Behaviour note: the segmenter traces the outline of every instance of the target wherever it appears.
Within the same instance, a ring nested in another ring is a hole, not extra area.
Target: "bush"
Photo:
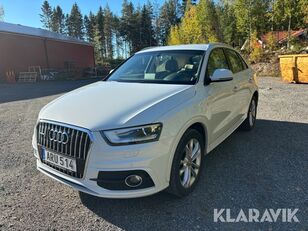
[[[270,34],[268,38],[267,45],[270,51],[273,51],[277,49],[277,38],[273,35],[275,34],[271,33]]]
[[[249,59],[251,63],[256,63],[261,61],[263,57],[263,51],[262,47],[255,45],[257,46],[253,46],[252,49],[252,50],[249,56]]]
[[[101,66],[105,67],[105,68],[110,70],[115,68],[121,64],[124,60],[122,59],[103,59],[103,61],[99,62],[97,62],[97,66]]]
[[[250,49],[249,59],[251,63],[256,63],[261,61],[262,59],[263,53],[263,49],[261,45],[262,44],[259,44],[256,32],[254,32],[251,37],[250,43],[251,45],[251,51]]]

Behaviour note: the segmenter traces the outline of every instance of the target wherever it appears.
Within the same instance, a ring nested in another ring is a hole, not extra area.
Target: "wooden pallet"
[[[36,82],[37,80],[38,73],[36,72],[20,72],[17,80],[19,82]]]

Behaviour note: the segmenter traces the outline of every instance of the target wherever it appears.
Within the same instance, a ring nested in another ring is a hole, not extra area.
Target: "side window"
[[[225,51],[231,67],[231,70],[234,74],[239,72],[245,69],[243,65],[243,61],[241,59],[237,54],[235,51],[228,49],[225,50]]]
[[[244,69],[248,69],[248,66],[242,57],[238,54],[239,58],[241,59],[242,63]]]
[[[223,49],[219,48],[217,48],[212,51],[209,57],[208,63],[207,66],[207,77],[211,77],[216,69],[229,69],[228,63],[224,54],[224,53]]]

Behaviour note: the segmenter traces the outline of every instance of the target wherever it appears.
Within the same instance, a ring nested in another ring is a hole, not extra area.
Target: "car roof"
[[[208,44],[190,44],[180,45],[164,46],[150,47],[146,48],[136,53],[143,53],[157,51],[161,51],[178,50],[198,50],[205,51],[211,48],[216,47],[224,47],[233,48],[223,43],[210,43]]]

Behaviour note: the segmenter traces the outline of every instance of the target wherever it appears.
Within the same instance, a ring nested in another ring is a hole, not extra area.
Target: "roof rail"
[[[148,46],[150,47],[146,47],[140,50],[140,51],[145,50],[146,50],[150,49],[155,48],[160,46]]]

